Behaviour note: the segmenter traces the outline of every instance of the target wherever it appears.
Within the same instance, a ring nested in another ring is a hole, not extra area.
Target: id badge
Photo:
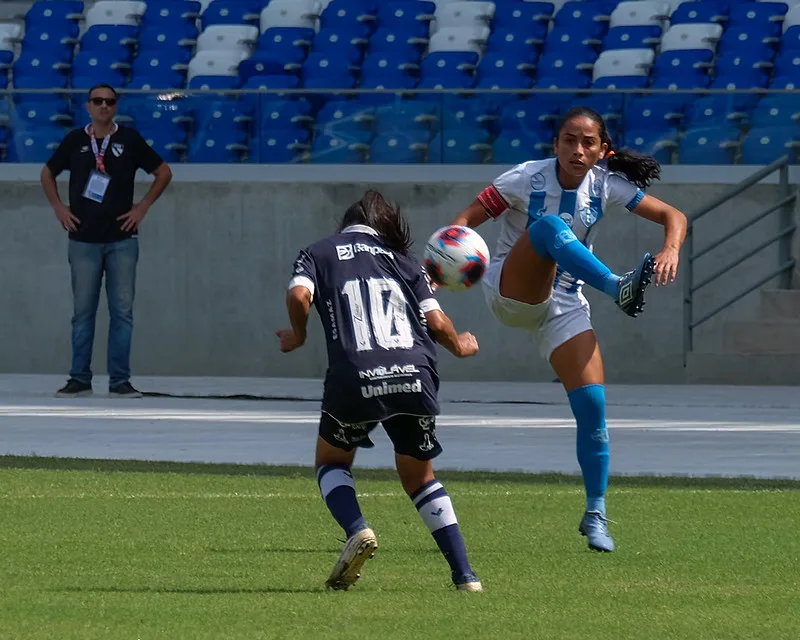
[[[97,203],[102,203],[107,189],[110,182],[110,177],[95,170],[91,174],[82,196]]]

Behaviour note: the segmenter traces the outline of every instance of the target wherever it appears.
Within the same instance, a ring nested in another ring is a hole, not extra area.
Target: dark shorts
[[[319,436],[329,444],[345,451],[351,451],[357,447],[370,448],[375,445],[369,437],[371,431],[381,424],[392,442],[396,453],[409,456],[418,460],[431,460],[443,452],[435,433],[435,416],[424,417],[406,414],[399,414],[381,421],[350,424],[340,423],[328,413],[323,412],[320,419]]]

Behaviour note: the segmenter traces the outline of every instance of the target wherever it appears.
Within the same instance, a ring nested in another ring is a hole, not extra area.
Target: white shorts
[[[549,299],[539,304],[531,305],[504,297],[498,292],[503,262],[499,261],[490,265],[482,281],[487,304],[495,317],[505,326],[527,330],[533,334],[542,357],[548,362],[553,351],[558,347],[577,335],[592,329],[589,304],[582,293],[569,294],[556,290]]]

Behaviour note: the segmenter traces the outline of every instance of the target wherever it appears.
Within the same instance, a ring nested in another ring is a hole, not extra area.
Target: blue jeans
[[[97,311],[103,275],[105,273],[110,322],[108,340],[107,366],[111,387],[127,382],[130,376],[130,355],[133,325],[133,306],[139,249],[137,238],[132,238],[108,244],[69,241],[68,255],[70,263],[74,310],[72,321],[72,361],[70,377],[85,384],[90,384],[92,379],[91,363]]]

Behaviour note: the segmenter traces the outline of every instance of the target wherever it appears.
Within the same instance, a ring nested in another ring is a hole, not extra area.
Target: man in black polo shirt
[[[104,273],[110,319],[108,351],[109,394],[120,397],[142,397],[130,382],[130,353],[133,323],[132,312],[138,256],[138,227],[149,209],[170,182],[172,174],[167,164],[134,129],[120,126],[114,122],[117,106],[117,92],[110,85],[97,85],[89,91],[87,107],[92,123],[68,133],[42,170],[40,182],[60,224],[69,234],[68,254],[71,271],[74,312],[72,319],[72,363],[68,383],[56,393],[60,397],[78,397],[92,394],[91,362],[97,309]],[[134,204],[134,177],[139,168],[156,177],[148,192],[139,203]],[[55,178],[64,171],[69,171],[69,207],[60,200]]]

